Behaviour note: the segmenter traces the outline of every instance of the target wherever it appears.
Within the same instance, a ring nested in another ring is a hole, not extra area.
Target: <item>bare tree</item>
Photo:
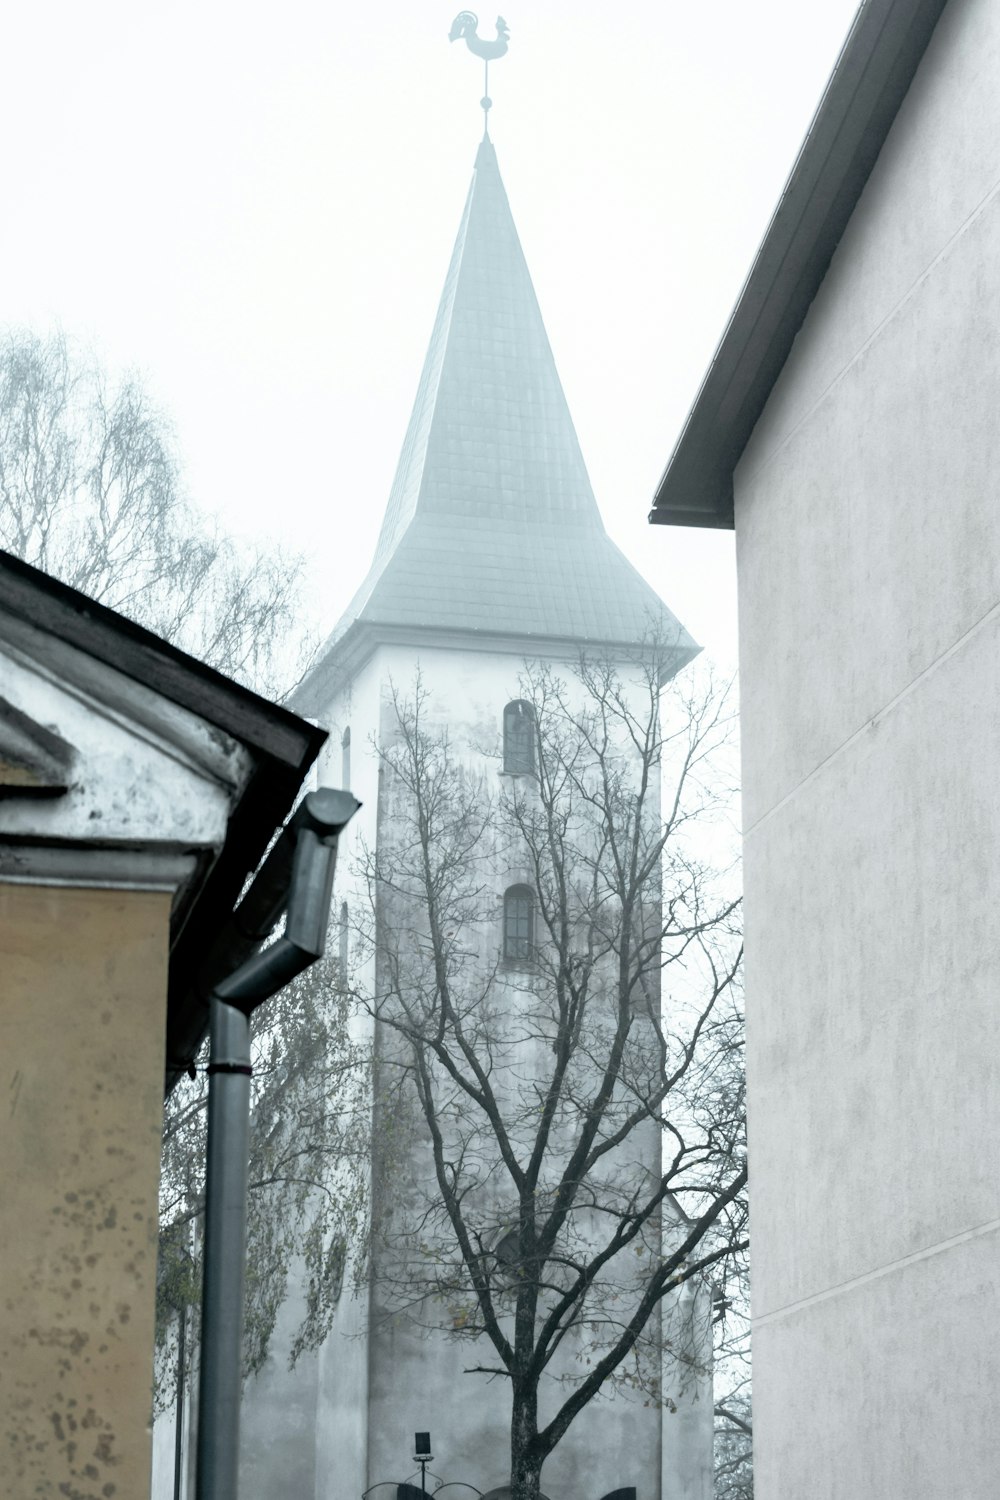
[[[44,338],[26,331],[8,331],[0,337],[0,545],[153,630],[222,671],[274,697],[300,669],[304,638],[296,608],[302,573],[301,562],[275,551],[241,550],[184,499],[171,428],[132,373],[112,385],[94,357],[79,351],[62,332]],[[286,645],[291,638],[299,648],[290,659]]]
[[[589,1401],[609,1382],[621,1381],[660,1401],[660,1314],[685,1281],[718,1276],[747,1243],[742,1091],[733,1092],[721,1030],[740,965],[738,903],[701,852],[699,831],[721,811],[724,800],[711,761],[727,738],[731,717],[723,694],[673,683],[661,719],[657,654],[649,650],[631,671],[588,660],[564,680],[546,667],[527,669],[520,691],[530,745],[516,774],[501,776],[476,748],[455,744],[435,722],[433,701],[420,679],[409,696],[394,692],[392,729],[380,745],[383,836],[363,860],[372,916],[364,934],[371,983],[358,991],[378,1021],[378,1088],[384,1117],[399,1123],[374,1145],[394,1188],[372,1227],[373,1275],[382,1307],[470,1342],[470,1371],[509,1382],[511,1394],[511,1483],[514,1500],[537,1500],[543,1464]],[[562,1382],[554,1415],[540,1420],[540,1387]],[[400,1152],[424,1156],[402,1173]]]
[[[716,1390],[714,1471],[716,1500],[753,1500],[753,1438],[748,1305],[743,1288],[740,1302],[726,1311],[726,1320],[731,1325],[717,1345],[719,1365],[725,1375],[725,1386]]]
[[[715,1466],[715,1500],[753,1500],[752,1410],[749,1394],[735,1389],[723,1401],[716,1403]]]
[[[715,1500],[753,1500],[752,1400],[749,1265],[748,1251],[745,1247],[727,1262],[725,1279],[719,1278],[713,1283],[715,1453]],[[745,1092],[744,1053],[744,1019],[741,1005],[736,1004],[719,1019],[717,1037],[720,1065],[720,1084],[743,1111]]]

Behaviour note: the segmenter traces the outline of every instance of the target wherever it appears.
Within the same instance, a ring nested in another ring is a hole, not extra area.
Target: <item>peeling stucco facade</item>
[[[4,998],[0,1013],[0,1050],[5,1070],[0,1254],[5,1276],[0,1326],[0,1491],[9,1496],[65,1495],[74,1500],[107,1500],[142,1495],[148,1485],[151,1408],[150,1383],[156,1272],[157,1194],[163,1070],[163,1009],[166,980],[169,895],[157,893],[0,882],[0,949],[4,954]]]

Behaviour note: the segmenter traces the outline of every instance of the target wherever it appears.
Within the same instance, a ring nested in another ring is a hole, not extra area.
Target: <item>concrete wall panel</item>
[[[742,459],[741,476],[751,476],[763,468],[869,343],[898,312],[923,279],[996,195],[1000,179],[1000,96],[995,86],[1000,67],[1000,16],[988,0],[953,0],[944,13],[817,296],[803,328]]]
[[[767,1372],[767,1379],[755,1380],[755,1494],[779,1499],[842,1500],[862,1496],[882,1500],[970,1500],[995,1494],[1000,1462],[1000,1429],[994,1414],[997,1369],[993,1319],[1000,1226],[987,1233],[847,1288],[836,1297],[803,1306],[756,1325],[754,1358]]]
[[[758,1317],[1000,1216],[1000,1183],[994,1153],[972,1144],[1000,1141],[1000,1092],[995,1087],[1000,1034],[997,988],[996,912],[1000,901],[1000,805],[993,776],[1000,759],[1000,702],[980,693],[1000,656],[1000,617],[994,617],[747,836],[746,846],[749,1068],[754,1194],[754,1300]]]
[[[947,255],[904,312],[886,327],[767,466],[740,485],[738,513],[745,819],[749,828],[982,619],[1000,597],[1000,432],[992,414],[1000,395],[1000,285],[995,250],[1000,234],[1000,198]]]

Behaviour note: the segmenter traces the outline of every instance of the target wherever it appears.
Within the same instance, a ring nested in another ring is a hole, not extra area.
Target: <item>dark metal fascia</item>
[[[659,484],[649,518],[652,523],[725,528],[734,527],[732,474],[768,399],[920,63],[947,0],[866,0],[858,12],[733,312]]]
[[[304,771],[313,762],[326,736],[293,713],[242,686],[119,613],[6,552],[0,551],[0,593],[4,611],[111,667],[125,677],[143,684],[165,699],[188,710],[262,754]]]

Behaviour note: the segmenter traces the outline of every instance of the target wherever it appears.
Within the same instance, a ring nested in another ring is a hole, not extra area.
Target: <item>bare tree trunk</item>
[[[511,1500],[538,1500],[540,1492],[540,1479],[542,1460],[538,1450],[537,1433],[537,1382],[530,1379],[522,1385],[514,1384],[511,1432]]]

